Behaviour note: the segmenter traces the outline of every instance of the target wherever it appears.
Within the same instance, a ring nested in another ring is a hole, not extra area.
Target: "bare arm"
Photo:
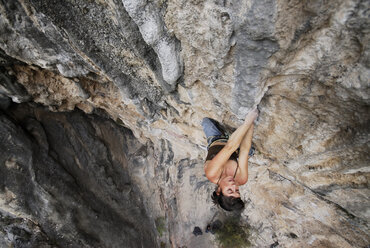
[[[245,184],[248,180],[248,161],[249,151],[251,147],[254,125],[252,124],[247,133],[244,137],[241,143],[239,157],[238,163],[239,161],[239,167],[240,171],[236,179],[238,181],[239,185],[241,185]]]
[[[211,161],[207,161],[205,165],[205,172],[206,176],[211,182],[215,183],[221,174],[225,164],[229,159],[232,153],[238,149],[241,144],[244,137],[250,128],[258,114],[256,109],[248,113],[244,122],[230,137],[226,145],[222,149]]]

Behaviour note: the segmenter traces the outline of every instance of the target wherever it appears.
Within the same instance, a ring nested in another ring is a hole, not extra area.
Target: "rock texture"
[[[6,112],[3,125],[22,126],[22,108],[51,117],[49,122],[82,114],[52,114],[25,104],[14,108],[14,103],[35,102],[43,105],[53,112],[81,110],[86,113],[109,117],[114,121],[105,121],[116,132],[97,133],[90,137],[81,137],[81,143],[98,142],[105,150],[105,154],[114,153],[117,160],[107,157],[119,176],[111,179],[114,186],[117,181],[135,182],[134,192],[138,192],[138,200],[132,202],[133,206],[142,205],[144,227],[133,225],[132,230],[142,229],[149,235],[135,236],[128,227],[125,241],[113,238],[120,236],[113,230],[107,233],[103,226],[112,219],[121,226],[130,221],[120,215],[126,191],[108,192],[110,187],[93,190],[98,184],[91,173],[89,159],[70,160],[63,145],[56,143],[52,150],[61,154],[54,167],[72,170],[70,177],[82,178],[81,189],[91,188],[92,198],[84,199],[71,187],[73,202],[82,202],[77,205],[61,204],[62,211],[54,210],[53,205],[39,216],[32,210],[48,201],[58,202],[58,198],[32,188],[22,192],[22,181],[3,181],[1,216],[3,226],[16,226],[24,239],[52,245],[58,233],[77,233],[82,246],[113,246],[104,238],[118,242],[130,242],[139,246],[138,239],[145,243],[173,247],[206,247],[218,246],[212,235],[192,236],[194,226],[205,227],[212,219],[229,217],[211,205],[209,196],[214,187],[205,179],[202,165],[205,154],[205,140],[199,124],[203,116],[211,117],[223,123],[230,131],[239,125],[248,111],[258,104],[261,113],[255,129],[254,142],[258,152],[250,161],[250,180],[242,189],[247,208],[241,215],[241,222],[250,226],[252,247],[367,247],[370,243],[369,153],[370,119],[369,1],[357,0],[333,1],[263,0],[223,1],[173,0],[161,1],[69,0],[49,1],[17,0],[0,3],[0,83],[0,105]],[[77,227],[76,223],[91,216],[87,210],[82,217],[73,211],[78,205],[83,209],[90,205],[91,199],[99,199],[104,206],[115,209],[117,217],[105,216],[98,230]],[[26,141],[26,150],[19,159],[43,156],[39,149],[50,149],[50,141],[37,143],[50,135],[62,140],[72,135],[54,127],[37,138]],[[48,226],[59,221],[60,217],[53,222],[50,218],[59,211],[71,212],[78,220],[66,219],[68,231]],[[17,216],[7,198],[24,198],[36,193],[40,202],[33,208],[18,202]],[[1,168],[9,174],[14,165],[4,144]],[[111,135],[123,141],[124,148],[106,145],[104,140],[112,140]],[[23,166],[38,171],[48,166],[38,163],[24,162]],[[80,117],[88,122],[81,129],[91,130],[96,117]],[[128,161],[119,159],[121,150],[126,154],[143,153]],[[57,188],[59,180],[45,180],[46,190]],[[18,232],[3,227],[3,238]],[[109,185],[109,174],[98,177]],[[38,177],[32,176],[29,184],[39,184]],[[115,203],[104,194],[117,194]],[[132,130],[133,136],[127,136],[129,132],[116,124]],[[35,115],[36,123],[43,123],[42,118]],[[4,238],[7,245],[15,238]],[[67,246],[62,237],[59,246]],[[99,164],[93,153],[93,164]]]
[[[27,105],[19,105],[10,109],[11,116],[2,112],[1,119],[1,194],[1,221],[0,234],[2,247],[155,247],[156,243],[154,222],[147,212],[139,187],[130,176],[133,166],[139,167],[145,160],[140,161],[143,147],[133,137],[130,131],[116,125],[112,121],[94,116],[85,116],[81,112],[67,113],[52,113],[41,108],[34,108]],[[136,157],[135,163],[131,158]]]

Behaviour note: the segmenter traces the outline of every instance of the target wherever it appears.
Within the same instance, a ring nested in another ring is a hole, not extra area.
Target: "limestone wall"
[[[129,178],[135,183],[148,215],[148,224],[157,245],[165,244],[170,247],[217,246],[212,235],[192,236],[194,226],[205,227],[212,219],[228,217],[210,203],[210,195],[214,186],[205,179],[202,165],[205,154],[205,140],[200,124],[202,118],[208,116],[220,121],[231,131],[241,123],[249,110],[258,105],[261,112],[257,122],[253,141],[257,151],[249,166],[250,173],[249,182],[241,189],[247,208],[242,214],[242,222],[251,226],[253,247],[268,247],[272,245],[284,247],[366,247],[370,242],[369,229],[370,207],[369,190],[369,118],[370,77],[369,48],[369,2],[358,0],[331,1],[265,0],[170,0],[140,1],[96,0],[57,0],[53,1],[17,0],[0,3],[0,74],[1,80],[0,97],[3,114],[10,116],[13,103],[35,102],[54,112],[78,110],[112,119],[116,123],[132,131],[136,143],[143,145],[143,154],[129,162]],[[6,201],[1,206],[1,214],[10,214],[9,205]],[[164,232],[158,232],[158,220],[164,220]],[[1,199],[5,199],[7,183],[1,187]],[[4,152],[2,161],[8,161],[10,155]],[[6,244],[14,241],[4,238]]]

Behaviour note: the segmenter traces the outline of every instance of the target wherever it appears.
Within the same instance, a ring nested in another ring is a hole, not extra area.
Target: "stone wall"
[[[200,125],[201,119],[206,116],[214,118],[224,124],[230,132],[240,124],[248,111],[258,104],[261,113],[257,122],[253,141],[257,151],[249,166],[250,174],[249,181],[241,190],[246,203],[246,210],[241,214],[242,222],[249,225],[252,231],[251,241],[254,247],[268,247],[272,245],[284,247],[365,247],[370,244],[369,227],[369,119],[369,74],[369,2],[358,0],[333,1],[263,0],[230,1],[226,0],[183,0],[129,1],[104,0],[84,1],[76,0],[48,1],[18,0],[5,2],[0,5],[1,106],[10,116],[13,102],[37,102],[54,112],[80,110],[87,113],[111,118],[116,124],[129,129],[133,133],[127,146],[139,147],[144,154],[133,159],[121,176],[135,182],[147,215],[149,242],[175,247],[216,246],[213,235],[194,237],[191,233],[195,225],[205,227],[212,219],[228,217],[209,202],[214,186],[205,179],[202,165],[205,154],[205,141]],[[158,232],[159,220],[164,220],[164,231]],[[45,231],[40,231],[42,239],[51,235]],[[35,228],[43,228],[44,224],[34,221]],[[18,221],[27,222],[32,217],[21,217]],[[102,201],[113,209],[115,203]],[[8,212],[5,202],[1,211]],[[83,187],[92,187],[87,180]],[[101,239],[101,245],[111,247]],[[80,166],[85,167],[87,162],[80,162]],[[77,163],[71,160],[65,166]],[[6,195],[5,184],[1,191]]]
[[[156,242],[154,222],[144,204],[140,187],[130,176],[133,166],[140,166],[144,161],[133,163],[131,157],[140,157],[144,147],[137,142],[130,131],[118,126],[110,120],[93,115],[87,116],[80,112],[66,113],[53,113],[38,107],[23,104],[10,107],[8,112],[1,115],[1,198],[1,221],[0,234],[2,246],[29,247],[135,247],[156,247]]]

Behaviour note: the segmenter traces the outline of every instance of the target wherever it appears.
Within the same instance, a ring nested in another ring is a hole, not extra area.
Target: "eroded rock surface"
[[[141,156],[141,145],[134,139],[130,131],[118,126],[111,121],[97,116],[87,116],[80,112],[68,113],[52,113],[41,108],[34,108],[27,105],[19,105],[10,109],[11,115],[1,113],[1,157],[1,220],[0,235],[3,246],[30,247],[155,247],[156,243],[154,221],[148,215],[139,187],[130,176],[132,166],[139,166],[140,162],[133,163],[130,157]]]
[[[134,181],[148,215],[150,242],[154,240],[157,245],[199,247],[217,246],[212,235],[194,237],[191,233],[195,226],[205,227],[211,220],[228,217],[210,203],[210,196],[214,186],[205,179],[202,165],[205,154],[205,140],[199,124],[204,116],[215,118],[231,130],[239,125],[248,111],[258,104],[261,113],[255,129],[254,142],[258,152],[250,161],[250,180],[242,189],[247,208],[241,215],[243,222],[249,225],[252,231],[251,241],[254,247],[363,247],[370,245],[369,151],[370,119],[369,1],[357,0],[334,1],[262,0],[224,1],[198,0],[136,1],[81,1],[77,0],[49,1],[19,0],[3,2],[0,6],[0,41],[1,71],[0,106],[5,110],[14,102],[32,101],[43,105],[52,111],[71,111],[77,108],[87,113],[104,113],[118,124],[130,129],[137,140],[129,143],[143,152],[143,156],[133,156],[127,170],[118,169],[121,177]],[[28,240],[39,240],[48,244],[51,237],[37,222],[30,222],[31,217],[11,217],[18,226],[28,226]],[[1,168],[12,168],[13,161],[5,160]],[[79,166],[76,160],[65,164],[77,170]],[[2,199],[14,195],[3,188]],[[93,183],[85,179],[83,187],[93,187]],[[81,160],[80,167],[85,168],[87,161]],[[107,201],[107,206],[114,207],[116,203]],[[47,150],[47,143],[39,145]],[[7,218],[1,223],[10,223]]]

